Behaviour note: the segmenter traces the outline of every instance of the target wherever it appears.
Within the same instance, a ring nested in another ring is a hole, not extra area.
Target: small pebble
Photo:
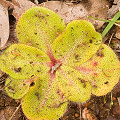
[[[75,117],[79,117],[79,114],[77,113],[75,113]]]

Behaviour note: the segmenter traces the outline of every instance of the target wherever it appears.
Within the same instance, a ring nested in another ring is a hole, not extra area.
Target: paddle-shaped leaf
[[[68,103],[65,97],[58,87],[56,83],[55,79],[51,79],[48,74],[44,75],[43,75],[35,81],[35,86],[31,87],[29,91],[22,99],[22,107],[24,114],[29,118],[27,119],[34,120],[56,120],[60,118],[62,116],[66,109]]]
[[[92,93],[97,96],[101,96],[106,94],[112,90],[115,85],[116,85],[119,80],[120,70],[120,64],[118,59],[114,52],[113,53],[112,49],[107,46],[108,45],[102,44],[100,48],[96,54],[88,61],[79,66],[75,67],[74,68],[82,73],[83,76],[87,77],[92,86]]]
[[[65,24],[63,20],[59,15],[48,9],[43,7],[33,7],[29,9],[20,17],[20,18],[18,22],[16,27],[17,35],[19,39],[20,43],[28,44],[40,49],[41,50],[45,53],[49,52],[49,48],[50,49],[52,44],[56,37],[62,33],[65,28]]]
[[[61,66],[59,70],[56,73],[56,79],[60,88],[60,89],[68,100],[76,102],[85,102],[90,98],[91,94],[91,86],[88,80],[84,77],[82,77],[82,75],[76,70],[68,66]]]
[[[77,21],[73,21],[68,24],[66,29],[64,33],[57,38],[56,39],[53,44],[52,49],[53,53],[55,58],[60,59],[63,63],[63,64],[71,66],[76,66],[81,64],[88,60],[96,53],[100,46],[102,41],[102,39],[101,35],[97,32],[95,30],[92,24],[89,22],[85,20],[75,20]]]
[[[45,73],[47,73],[48,72],[50,68],[48,66],[47,68],[47,63],[51,61],[50,60],[49,57],[40,50],[36,48],[26,45],[22,44],[21,44],[14,44],[12,45],[8,48],[7,49],[0,57],[0,64],[1,62],[0,66],[1,70],[9,74],[12,78],[19,79],[28,79],[40,74]]]
[[[5,84],[7,87],[5,89],[8,95],[14,99],[20,99],[21,98],[28,92],[30,84],[35,81],[33,80],[35,79],[22,79],[24,80],[20,79],[16,79],[9,77],[9,79],[8,77],[5,83]]]

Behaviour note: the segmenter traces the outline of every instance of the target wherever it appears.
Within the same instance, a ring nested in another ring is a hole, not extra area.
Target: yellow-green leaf
[[[59,15],[48,9],[43,7],[33,7],[29,9],[19,18],[16,28],[17,35],[20,42],[21,43],[27,44],[35,47],[38,48],[44,52],[44,53],[48,54],[50,53],[48,53],[55,38],[61,34],[65,28],[65,24],[63,20]]]
[[[56,79],[60,89],[64,94],[67,99],[71,101],[78,102],[85,102],[90,98],[91,94],[91,86],[88,80],[84,77],[76,70],[68,66],[64,66],[66,65],[62,66],[61,66],[59,70],[56,73]]]
[[[47,65],[50,61],[49,57],[40,50],[36,48],[26,45],[22,44],[21,44],[15,44],[11,45],[6,51],[3,52],[5,53],[0,56],[0,69],[8,74],[13,78],[18,79],[28,79],[40,74],[45,73],[47,73],[48,72],[50,68]]]
[[[7,79],[5,83],[6,88],[5,89],[8,95],[14,99],[19,99],[23,97],[29,90],[30,83],[34,80],[30,79],[32,80],[26,79],[21,80],[23,79],[15,79],[10,77],[8,78]]]
[[[68,103],[62,92],[61,92],[56,83],[55,79],[51,78],[50,76],[46,74],[45,76],[45,74],[39,77],[35,82],[35,86],[31,87],[29,91],[22,99],[22,107],[24,114],[29,118],[27,119],[34,120],[56,120],[60,118],[64,113],[66,109]]]
[[[100,48],[94,56],[88,61],[79,66],[75,67],[74,68],[80,72],[83,76],[87,77],[87,78],[91,84],[92,86],[92,93],[97,96],[101,96],[106,94],[112,90],[114,86],[118,83],[120,74],[120,63],[117,57],[111,48],[104,44],[102,44]]]
[[[66,29],[64,33],[57,38],[56,39],[53,44],[52,49],[54,55],[56,59],[62,60],[63,64],[71,66],[76,66],[81,64],[87,61],[88,60],[96,53],[100,46],[102,41],[102,39],[101,35],[97,32],[95,30],[92,24],[89,22],[85,20],[77,20],[73,21],[68,24]]]

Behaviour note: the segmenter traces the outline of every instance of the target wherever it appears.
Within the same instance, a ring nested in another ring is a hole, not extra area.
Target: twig
[[[120,52],[120,50],[115,50],[115,52]]]
[[[12,115],[9,119],[9,120],[13,120],[12,119],[20,107],[22,105],[20,104],[16,109]]]
[[[120,27],[120,24],[116,23],[113,23],[117,26]]]
[[[3,79],[1,82],[0,80],[0,84],[1,84],[5,81]]]
[[[82,111],[81,107],[82,107],[80,102],[79,101],[79,105],[80,115],[80,120],[82,120]]]
[[[120,107],[120,97],[117,97],[119,105]]]
[[[112,34],[109,41],[108,46],[110,45],[111,40],[113,36],[113,32]]]

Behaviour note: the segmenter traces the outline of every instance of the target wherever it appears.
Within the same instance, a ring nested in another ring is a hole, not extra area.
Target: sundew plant
[[[9,96],[15,99],[21,99],[21,103],[23,111],[27,118],[31,120],[56,120],[60,118],[65,112],[67,108],[68,101],[79,102],[85,102],[89,100],[92,94],[99,96],[105,95],[110,92],[113,88],[119,81],[120,69],[120,63],[117,57],[111,48],[104,44],[102,44],[102,38],[100,33],[96,32],[94,26],[89,22],[85,20],[76,20],[71,22],[66,25],[63,19],[59,15],[48,9],[43,7],[32,7],[25,12],[19,19],[16,26],[16,31],[19,42],[8,47],[0,57],[0,68],[4,73],[10,74],[5,83],[6,87],[5,90]]]

